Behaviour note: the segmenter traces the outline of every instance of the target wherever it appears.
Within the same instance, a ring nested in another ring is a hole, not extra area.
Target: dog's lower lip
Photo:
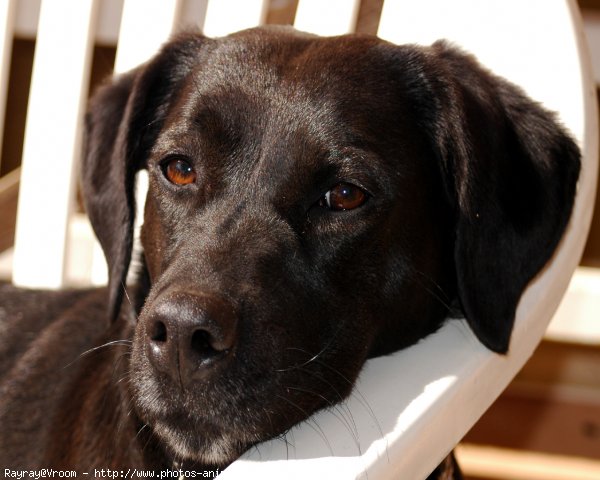
[[[197,462],[224,465],[231,462],[240,455],[251,445],[256,443],[259,439],[251,439],[245,432],[234,425],[222,426],[217,423],[218,416],[190,419],[182,416],[176,419],[172,417],[160,419],[152,422],[152,428],[158,436],[162,437],[179,458]]]
[[[222,435],[228,429],[218,423],[218,416],[210,417],[191,417],[187,414],[176,415],[171,414],[164,416],[159,416],[148,423],[158,431],[168,431],[170,435],[174,435],[189,438],[201,437],[206,438],[210,438]]]

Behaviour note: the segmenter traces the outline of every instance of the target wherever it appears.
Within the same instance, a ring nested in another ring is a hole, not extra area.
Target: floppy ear
[[[436,42],[432,47],[436,73],[433,82],[436,91],[438,116],[435,122],[435,136],[447,192],[455,208],[456,220],[454,256],[459,299],[469,325],[483,344],[495,352],[507,352],[517,305],[524,288],[552,256],[570,217],[580,166],[580,155],[577,146],[551,114],[530,99],[517,87],[483,69],[474,58],[442,42]]]
[[[109,271],[109,315],[113,321],[118,315],[124,291],[124,287],[132,252],[134,215],[135,209],[134,184],[136,172],[145,166],[146,157],[162,126],[171,98],[177,90],[177,85],[190,71],[204,38],[191,34],[181,36],[165,45],[161,51],[148,63],[115,79],[99,89],[92,99],[86,118],[81,180],[85,208],[105,255]]]

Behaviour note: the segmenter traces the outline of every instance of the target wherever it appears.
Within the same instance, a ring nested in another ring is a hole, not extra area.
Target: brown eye
[[[367,199],[367,195],[364,190],[354,185],[347,183],[340,183],[327,192],[321,200],[321,205],[335,211],[351,210],[359,207],[364,204]]]
[[[173,158],[166,162],[163,167],[163,171],[166,178],[173,184],[183,186],[195,182],[196,178],[196,173],[193,167],[187,161],[180,158]]]

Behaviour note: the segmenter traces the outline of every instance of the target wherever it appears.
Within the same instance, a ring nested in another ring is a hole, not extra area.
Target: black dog
[[[409,346],[439,328],[453,306],[459,306],[481,342],[495,352],[506,353],[520,293],[552,255],[570,216],[579,170],[579,150],[549,114],[513,86],[483,69],[474,59],[440,41],[430,47],[396,46],[369,36],[316,37],[280,27],[253,29],[215,40],[188,33],[170,41],[152,61],[104,86],[95,96],[88,115],[86,149],[81,169],[85,206],[107,258],[110,275],[109,289],[52,293],[22,291],[6,285],[0,289],[0,467],[50,467],[79,469],[135,467],[151,469],[224,467],[257,442],[278,436],[313,412],[346,398],[365,360]],[[143,254],[136,284],[123,288],[132,254],[135,173],[147,168],[150,179],[142,236]]]

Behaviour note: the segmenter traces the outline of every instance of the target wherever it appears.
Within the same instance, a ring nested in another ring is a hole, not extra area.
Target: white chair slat
[[[150,58],[170,36],[178,20],[183,0],[126,0],[124,4],[115,63],[115,72],[120,73],[132,69]]]
[[[81,125],[86,102],[97,6],[97,0],[79,0],[75,2],[65,2],[61,0],[44,0],[41,7],[27,116],[18,211],[12,281],[21,286],[56,288],[62,286],[65,278],[65,253],[67,249],[67,227],[74,201],[74,164],[80,153]]]
[[[0,3],[0,132],[3,132],[5,114],[6,100],[11,59],[12,42],[16,8],[16,0],[5,0]],[[2,145],[2,137],[0,134],[0,152]]]
[[[268,4],[268,0],[247,0],[243,1],[235,0],[209,0],[203,30],[206,35],[211,37],[222,36],[240,30],[264,24],[266,17]]]
[[[360,0],[329,0],[325,2],[321,0],[299,0],[294,23],[294,27],[300,30],[325,36],[330,36],[343,34],[353,32],[356,27],[356,23],[360,4]]]

